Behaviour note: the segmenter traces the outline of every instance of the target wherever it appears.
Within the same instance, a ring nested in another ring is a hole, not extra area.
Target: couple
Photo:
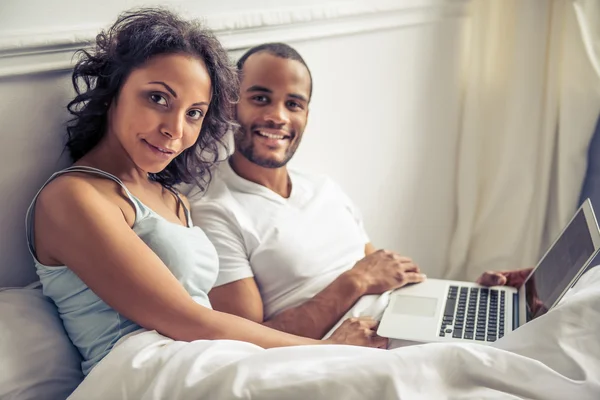
[[[123,14],[109,30],[98,35],[95,48],[83,53],[72,74],[77,96],[67,106],[73,117],[69,125],[67,147],[74,165],[53,175],[37,194],[27,214],[28,242],[44,292],[55,303],[69,337],[83,357],[82,371],[87,374],[123,337],[148,329],[178,341],[228,339],[249,342],[265,348],[314,344],[348,344],[384,348],[388,342],[374,333],[376,321],[367,318],[347,320],[326,340],[319,340],[363,294],[378,294],[425,278],[411,259],[377,249],[368,242],[359,214],[349,199],[329,179],[288,171],[285,166],[299,145],[307,119],[313,81],[308,68],[296,51],[282,44],[260,46],[249,51],[238,63],[238,70],[231,66],[226,52],[211,32],[162,9],[146,9]],[[219,151],[230,128],[235,130],[236,151],[228,161],[220,164],[211,183],[212,168],[219,160]],[[517,272],[485,274],[480,281],[485,284],[509,284],[521,275]],[[189,200],[175,188],[182,183],[193,184]]]

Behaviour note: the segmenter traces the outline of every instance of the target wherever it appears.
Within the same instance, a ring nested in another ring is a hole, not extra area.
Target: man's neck
[[[291,184],[286,166],[278,168],[268,168],[262,167],[251,162],[236,150],[229,160],[230,166],[237,175],[247,180],[263,186],[278,194],[284,198],[289,198],[291,191]]]

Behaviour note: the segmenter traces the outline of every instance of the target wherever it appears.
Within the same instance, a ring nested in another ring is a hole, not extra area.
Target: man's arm
[[[322,291],[311,299],[299,306],[288,309],[267,320],[264,319],[262,299],[254,278],[243,279],[214,288],[210,291],[209,296],[214,309],[247,318],[271,328],[301,336],[317,339],[321,339],[354,304],[365,292],[365,287],[351,270],[341,275]]]
[[[421,282],[424,278],[417,266],[409,259],[390,252],[378,251],[369,242],[365,247],[366,257],[361,260],[351,269],[342,274],[323,290],[311,299],[299,306],[288,309],[264,321],[263,303],[254,278],[241,279],[212,289],[209,294],[212,305],[217,310],[247,318],[272,328],[297,335],[317,339],[322,338],[355,303],[364,294],[376,294],[410,283]]]
[[[208,293],[213,309],[242,317],[288,333],[295,332],[298,336],[321,339],[355,303],[363,294],[378,294],[411,283],[419,282],[425,279],[411,259],[383,250],[376,251],[369,242],[365,247],[366,257],[358,261],[353,268],[342,274],[317,295],[300,306],[288,309],[265,321],[264,316],[262,299],[249,262],[248,253],[241,229],[231,210],[215,203],[199,201],[192,205],[193,221],[203,229],[215,247],[219,256],[220,268],[216,286]]]
[[[263,302],[248,259],[248,254],[251,249],[247,249],[240,226],[232,211],[214,202],[195,201],[191,206],[194,223],[201,227],[214,245],[219,256],[220,269],[216,284],[209,293],[209,298],[214,309],[248,319],[285,332],[298,332],[298,335],[313,338],[322,338],[368,289],[367,282],[359,271],[353,269],[342,274],[326,288],[304,304],[284,311],[266,321],[264,319]],[[365,247],[365,254],[372,252],[375,248],[368,243]]]

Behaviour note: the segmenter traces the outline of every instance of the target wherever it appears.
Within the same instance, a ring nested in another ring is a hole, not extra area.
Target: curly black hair
[[[143,8],[128,11],[120,15],[113,26],[97,35],[94,49],[89,50],[81,49],[77,53],[80,57],[74,68],[72,82],[77,95],[66,107],[73,117],[67,127],[67,149],[74,163],[97,145],[107,132],[107,111],[130,73],[156,55],[179,53],[189,54],[201,58],[205,63],[211,80],[212,92],[211,103],[203,123],[199,137],[195,144],[178,156],[160,173],[150,174],[150,178],[166,186],[171,186],[183,182],[187,183],[196,182],[203,190],[211,180],[211,168],[220,161],[221,149],[226,149],[224,136],[230,127],[235,125],[233,118],[233,107],[238,97],[238,75],[226,51],[210,30],[203,28],[198,21],[186,21],[174,13],[162,8]]]

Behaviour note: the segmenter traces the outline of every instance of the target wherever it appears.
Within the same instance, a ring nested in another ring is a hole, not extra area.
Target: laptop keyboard
[[[439,336],[493,342],[504,336],[505,314],[505,292],[487,288],[481,288],[450,286],[448,291],[443,318],[440,328]]]

